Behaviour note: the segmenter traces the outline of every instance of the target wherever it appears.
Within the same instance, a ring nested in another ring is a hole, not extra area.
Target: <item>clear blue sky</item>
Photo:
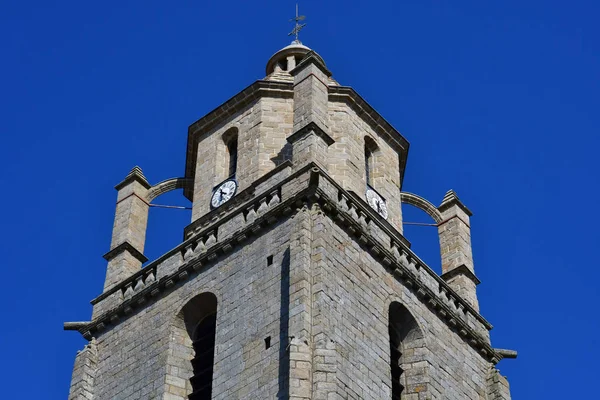
[[[476,271],[482,282],[478,289],[482,313],[493,325],[493,346],[519,350],[519,359],[502,361],[498,367],[509,376],[514,399],[588,399],[597,379],[599,317],[598,214],[594,208],[599,199],[600,67],[600,4],[596,1],[454,1],[408,0],[382,1],[300,1],[301,12],[308,16],[301,40],[319,52],[340,84],[352,86],[411,142],[404,189],[425,196],[438,205],[447,189],[453,188],[473,212],[472,227]],[[290,18],[294,11],[293,1],[179,1],[82,2],[2,1],[0,16],[0,131],[1,239],[3,288],[0,293],[3,398],[65,399],[75,354],[85,343],[76,332],[62,332],[62,321],[88,320],[92,311],[88,301],[101,292],[105,270],[103,255],[109,248],[116,192],[113,188],[136,163],[152,182],[183,175],[187,126],[262,76],[269,55],[289,43]],[[147,254],[152,259],[177,244],[190,217],[189,211],[151,209]],[[413,227],[405,233],[421,257],[439,269],[439,252],[434,228]],[[179,192],[159,199],[162,203],[187,205]],[[423,212],[406,209],[407,220],[429,222]]]

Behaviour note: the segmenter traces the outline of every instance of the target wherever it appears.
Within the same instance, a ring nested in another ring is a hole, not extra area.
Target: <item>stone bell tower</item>
[[[152,185],[137,166],[117,186],[117,204],[103,292],[92,300],[93,313],[90,321],[65,323],[65,330],[77,330],[90,342],[76,357],[69,399],[117,400],[122,399],[208,400],[213,399],[469,399],[510,400],[508,384],[494,366],[503,358],[515,358],[516,352],[493,348],[489,338],[490,323],[480,314],[476,291],[477,280],[471,251],[470,212],[453,191],[449,191],[438,207],[417,195],[401,191],[410,143],[350,87],[337,84],[321,56],[296,40],[269,58],[264,79],[259,79],[189,127],[185,175]],[[149,204],[159,195],[178,188],[193,202],[192,220],[177,247],[149,263],[143,253]],[[402,234],[402,203],[422,208],[433,218],[439,229],[443,274],[437,275],[411,249],[410,243]]]

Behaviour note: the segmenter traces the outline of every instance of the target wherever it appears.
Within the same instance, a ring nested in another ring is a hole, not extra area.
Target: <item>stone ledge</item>
[[[254,196],[256,188],[264,182],[272,178],[286,169],[292,167],[292,163],[290,160],[286,160],[261,177],[256,180],[248,187],[233,197],[230,202],[225,203],[224,205],[207,213],[184,228],[184,240],[188,240],[196,229],[202,228],[212,222],[214,222],[218,219],[224,222],[224,218],[228,218],[231,210],[239,206],[248,202]],[[282,178],[282,183],[286,178]]]
[[[266,175],[254,182],[254,184],[233,198],[240,198],[238,205],[237,213],[228,212],[220,208],[213,210],[184,229],[190,236],[185,239],[182,243],[153,261],[137,272],[101,294],[92,300],[90,304],[95,305],[119,290],[135,281],[143,275],[144,275],[146,270],[159,267],[158,266],[164,261],[173,255],[189,246],[194,240],[210,231],[215,230],[222,224],[247,209],[250,204],[257,201],[259,197],[272,191],[274,188],[267,189],[261,195],[254,197],[254,188],[274,175],[286,168],[291,166],[291,162],[287,161]],[[297,177],[307,172],[313,166],[309,164],[288,177],[283,179],[274,186],[280,187]],[[242,197],[243,192],[249,192]],[[193,232],[198,229],[202,229],[195,232]]]
[[[449,190],[445,195],[440,206],[438,207],[438,211],[442,213],[451,207],[455,205],[459,207],[467,216],[471,217],[473,214],[464,204],[453,190]]]
[[[191,258],[176,271],[147,286],[114,308],[104,313],[93,321],[84,326],[80,326],[78,330],[83,336],[89,340],[93,333],[102,332],[108,325],[115,325],[119,323],[137,308],[146,306],[151,298],[157,299],[159,294],[173,288],[176,282],[190,279],[198,272],[209,267],[219,257],[230,252],[238,244],[244,242],[270,225],[275,223],[279,220],[275,216],[291,215],[293,207],[297,206],[298,198],[303,194],[299,194],[277,205],[269,212],[258,217],[251,223],[227,240],[216,243],[200,256]],[[92,300],[92,304],[96,304],[113,293],[122,290],[123,283],[130,283],[136,280],[138,273],[118,285],[109,292],[104,293],[96,299]],[[183,243],[173,251],[183,251]],[[189,245],[192,240],[184,242]]]
[[[327,78],[331,77],[332,73],[328,70],[322,58],[315,52],[311,49],[304,57],[296,67],[289,72],[291,76],[294,76],[301,72],[304,69],[310,65],[314,65],[325,74]],[[326,85],[327,87],[327,83],[323,83]]]
[[[456,276],[461,274],[467,277],[475,283],[475,285],[479,285],[481,283],[474,273],[474,272],[469,269],[465,264],[462,264],[457,267],[450,270],[440,276],[445,282]]]
[[[125,241],[102,256],[105,260],[110,262],[113,259],[118,255],[125,251],[127,251],[135,257],[139,261],[143,264],[148,261],[148,258],[132,246],[129,242]]]
[[[447,326],[454,331],[488,360],[495,363],[500,360],[486,339],[469,326],[461,317],[457,315],[457,311],[448,306],[445,301],[440,299],[440,295],[421,283],[419,278],[401,262],[395,261],[396,257],[375,239],[361,229],[360,225],[348,214],[338,209],[334,210],[330,199],[325,200],[326,194],[318,193],[324,197],[320,200],[324,210],[331,215],[333,220],[348,230],[358,243],[391,272],[396,279],[409,289],[441,319],[446,322]],[[488,330],[493,327],[450,288],[448,287],[444,289],[462,306],[465,313],[470,311]],[[420,268],[429,268],[423,264]],[[413,254],[408,254],[412,259]],[[352,228],[348,229],[351,224]]]
[[[147,189],[150,189],[151,186],[143,174],[142,170],[137,166],[135,166],[124,179],[124,180],[115,186],[115,190],[120,190],[128,184],[135,181],[139,182],[141,185]]]
[[[332,137],[325,132],[315,121],[311,121],[303,127],[299,129],[294,133],[287,138],[288,143],[293,143],[298,140],[299,140],[307,134],[312,131],[325,142],[327,146],[331,146],[336,141]]]

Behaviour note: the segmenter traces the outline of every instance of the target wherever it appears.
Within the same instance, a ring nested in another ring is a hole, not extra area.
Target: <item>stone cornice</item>
[[[312,131],[318,136],[322,138],[327,145],[327,146],[331,146],[336,141],[332,137],[325,132],[319,125],[317,122],[311,121],[303,127],[299,129],[294,133],[287,138],[288,143],[293,143],[303,137],[309,132]]]
[[[478,331],[478,326],[489,330],[493,327],[433,271],[414,254],[402,240],[402,236],[390,227],[361,199],[354,198],[314,164],[310,164],[248,201],[254,205],[240,205],[236,214],[243,213],[244,221],[242,228],[226,238],[220,239],[217,234],[223,221],[218,218],[164,256],[147,266],[138,273],[92,301],[94,305],[112,294],[122,293],[124,298],[121,302],[105,312],[89,324],[78,329],[88,339],[102,331],[110,324],[117,324],[120,319],[125,318],[136,309],[161,296],[163,292],[170,291],[176,282],[190,279],[196,272],[211,266],[217,258],[232,251],[236,246],[283,218],[288,218],[298,207],[308,203],[317,203],[333,221],[342,226],[361,246],[390,271],[397,280],[407,287],[443,321],[484,357],[494,363],[501,358],[490,345],[488,339]],[[180,251],[184,261],[178,269],[158,279],[160,262]],[[308,173],[311,179],[301,179],[305,183],[286,198],[281,197],[283,186]]]
[[[317,53],[311,50],[305,56],[295,68],[288,73],[293,76],[297,75],[301,71],[310,65],[314,65],[322,71],[328,78],[332,76],[332,73],[327,69],[323,60]],[[326,85],[327,87],[327,83],[323,83]]]
[[[257,187],[270,179],[282,171],[292,166],[292,162],[290,160],[286,160],[264,175],[253,182],[249,187],[238,193],[228,202],[222,206],[207,213],[184,228],[184,240],[189,238],[200,229],[204,228],[218,219],[222,222],[233,217],[234,214],[230,211],[241,207],[243,209],[252,201],[252,197],[255,193]]]
[[[429,276],[435,279],[442,289],[447,290],[456,296],[458,301],[464,309],[468,311],[489,330],[493,328],[491,324],[464,300],[459,296],[455,292],[443,279],[415,254],[410,249],[408,241],[377,213],[361,198],[346,191],[324,172],[319,169],[319,173],[333,186],[341,193],[341,200],[336,201],[344,203],[344,194],[347,194],[349,199],[353,201],[352,206],[360,208],[360,212],[365,214],[367,217],[381,228],[390,236],[392,242],[391,249],[395,246],[399,248],[398,252],[404,251],[409,253],[406,255],[419,264],[419,268],[423,268]],[[335,196],[328,196],[333,199]]]
[[[145,304],[148,299],[156,296],[172,287],[176,282],[188,279],[191,274],[202,269],[205,265],[215,260],[218,256],[228,253],[239,243],[243,242],[261,231],[267,226],[276,222],[284,215],[289,215],[293,212],[292,207],[296,207],[299,199],[307,193],[300,192],[284,202],[278,203],[267,212],[262,215],[256,215],[252,222],[226,240],[219,242],[213,242],[210,246],[206,246],[207,241],[203,241],[204,251],[196,257],[190,256],[182,266],[175,272],[156,281],[157,269],[160,263],[177,252],[187,251],[200,238],[214,236],[217,227],[211,226],[195,235],[155,261],[151,263],[135,274],[91,301],[91,305],[96,305],[101,301],[120,291],[124,291],[125,287],[132,287],[144,276],[152,274],[153,278],[149,285],[144,282],[144,287],[116,307],[109,310],[85,326],[80,327],[79,331],[89,340],[94,333],[102,331],[109,324],[115,324],[135,309]],[[309,168],[298,171],[297,175],[305,173]]]
[[[91,301],[92,306],[96,304],[123,288],[133,283],[146,274],[145,270],[154,269],[163,262],[195,241],[198,236],[208,231],[214,230],[224,223],[230,220],[242,210],[247,210],[250,204],[257,202],[257,198],[261,198],[273,190],[272,188],[254,197],[256,187],[283,170],[291,166],[291,162],[287,160],[264,176],[256,180],[252,185],[236,195],[232,200],[222,207],[213,210],[184,228],[184,241],[179,245],[161,256],[144,267],[144,268],[98,296]],[[291,176],[281,180],[277,185],[280,187],[308,170],[310,166],[303,168]]]
[[[475,285],[479,285],[481,283],[480,281],[471,269],[470,269],[464,264],[462,264],[457,267],[452,269],[441,275],[441,278],[446,282],[454,277],[458,275],[463,275],[467,277],[475,283]]]
[[[193,179],[195,169],[197,154],[196,149],[199,138],[205,133],[209,131],[219,124],[235,115],[242,109],[258,99],[262,97],[276,97],[293,98],[293,84],[274,81],[258,80],[216,108],[188,127],[188,135],[185,172],[185,177]],[[193,188],[184,188],[184,195],[191,201],[193,201]]]
[[[405,171],[409,147],[409,142],[365,100],[351,87],[341,86],[329,86],[329,99],[335,101],[342,101],[350,105],[359,116],[369,123],[370,126],[394,148],[399,155],[400,173],[400,181],[402,184]]]
[[[293,98],[293,83],[273,81],[258,80],[189,126],[186,158],[185,177],[193,180],[196,161],[196,148],[199,137],[227,119],[233,116],[242,109],[261,97],[276,97]],[[358,115],[362,118],[393,147],[399,153],[400,174],[401,182],[403,182],[409,147],[409,142],[352,88],[343,86],[328,86],[329,99],[335,101],[343,101],[352,107]],[[193,188],[187,186],[184,190],[184,195],[192,202]]]
[[[461,209],[469,217],[473,215],[473,214],[464,204],[459,198],[453,190],[449,190],[445,195],[441,204],[438,208],[439,212],[443,213],[450,208],[455,205]]]
[[[124,180],[117,184],[115,187],[116,190],[120,190],[127,185],[135,181],[139,182],[139,183],[148,190],[151,186],[149,182],[148,182],[141,169],[137,166],[135,166],[124,179]]]
[[[125,251],[127,251],[131,254],[138,260],[142,263],[144,263],[149,259],[145,256],[128,242],[125,241],[102,256],[106,261],[110,261],[118,255]]]

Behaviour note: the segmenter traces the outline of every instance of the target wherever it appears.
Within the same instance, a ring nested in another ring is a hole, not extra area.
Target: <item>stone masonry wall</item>
[[[506,378],[500,374],[500,371],[494,367],[490,367],[490,372],[488,378],[488,396],[487,400],[511,400],[509,384]]]
[[[313,260],[321,260],[315,279],[315,303],[312,308],[323,313],[317,320],[327,322],[329,332],[322,332],[321,342],[334,343],[335,351],[330,352],[321,374],[315,373],[314,386],[319,387],[320,381],[324,383],[329,395],[334,392],[338,396],[324,398],[370,399],[377,400],[391,398],[390,365],[388,322],[389,305],[394,301],[398,301],[410,311],[423,330],[427,351],[423,361],[419,366],[429,382],[425,390],[421,388],[413,391],[410,399],[486,399],[488,372],[491,364],[485,360],[464,340],[435,315],[430,310],[411,290],[399,282],[352,239],[336,224],[328,218],[320,216],[314,229],[313,239],[318,245],[313,250]],[[405,393],[411,393],[410,384]],[[335,389],[330,385],[335,382]]]
[[[259,172],[257,178],[264,175],[283,162],[291,159],[291,148],[285,139],[292,134],[293,120],[293,98],[265,98],[261,99],[262,120],[260,130],[260,142],[258,143],[260,150],[258,155],[259,161]]]
[[[210,210],[210,198],[213,187],[228,177],[224,168],[218,168],[220,155],[226,152],[222,137],[232,127],[238,128],[238,155],[236,179],[239,185],[238,191],[243,190],[260,177],[264,175],[283,162],[291,158],[291,150],[285,139],[292,133],[293,117],[293,98],[262,97],[235,117],[228,120],[213,130],[204,134],[197,148],[197,161],[195,174],[192,221],[195,221]]]
[[[388,316],[390,303],[397,300],[410,311],[423,330],[426,351],[415,365],[419,376],[419,385],[408,386],[405,393],[414,393],[414,399],[486,399],[491,365],[424,305],[410,289],[404,286],[341,228],[317,208],[297,212],[233,251],[227,256],[207,265],[198,274],[99,336],[97,340],[97,366],[93,400],[129,400],[143,398],[182,400],[189,394],[189,348],[174,333],[173,326],[180,309],[194,296],[206,292],[214,293],[218,299],[213,399],[270,398],[289,398],[323,400],[333,398],[376,400],[391,398]],[[271,336],[271,348],[265,349],[264,338]],[[267,258],[273,254],[272,264],[267,266]]]
[[[354,191],[359,197],[364,198],[366,190],[365,162],[364,157],[365,135],[371,137],[377,145],[380,153],[373,179],[374,189],[382,195],[387,201],[389,216],[387,220],[402,234],[402,223],[400,189],[399,157],[395,150],[387,143],[361,118],[344,102],[329,102],[329,133],[335,142],[329,149],[329,156],[330,162],[327,167],[329,173],[344,189]]]
[[[181,308],[200,293],[212,292],[218,300],[214,398],[286,398],[323,400],[333,398],[378,399],[389,397],[390,386],[388,318],[390,304],[395,301],[406,308],[420,325],[422,336],[418,345],[402,350],[408,399],[485,399],[486,393],[498,391],[489,387],[489,373],[494,354],[485,335],[490,325],[470,308],[436,275],[416,258],[382,222],[373,218],[369,208],[349,199],[348,194],[313,163],[289,175],[278,169],[270,179],[257,186],[255,195],[228,213],[216,211],[190,232],[194,234],[180,246],[154,262],[113,290],[93,299],[95,320],[79,330],[87,338],[97,337],[97,363],[94,384],[86,382],[96,399],[120,399],[149,398],[181,400],[190,392],[190,342],[181,326]],[[271,347],[266,349],[264,339],[271,336]],[[273,178],[278,184],[264,188]]]
[[[280,381],[280,337],[287,329],[280,329],[280,319],[287,319],[286,301],[281,302],[282,287],[288,286],[287,274],[288,220],[277,225],[210,265],[157,301],[147,306],[102,334],[97,339],[98,354],[97,373],[98,378],[93,400],[108,400],[157,399],[184,400],[189,392],[188,377],[177,363],[169,365],[170,355],[185,352],[179,349],[171,328],[176,316],[189,299],[203,292],[212,292],[218,299],[213,399],[259,399],[276,398],[278,392],[285,389],[285,383]],[[271,336],[271,347],[266,350],[264,338]],[[272,265],[267,265],[267,257],[273,255]]]
[[[72,375],[70,391],[68,399],[71,400],[92,400],[94,395],[94,389],[97,367],[97,345],[95,340],[93,340],[87,344],[83,350],[79,351],[76,357]]]
[[[260,123],[261,115],[261,108],[258,100],[232,118],[223,123],[213,130],[205,133],[198,144],[194,186],[192,220],[193,221],[210,211],[210,199],[213,187],[228,177],[226,171],[218,171],[217,164],[217,154],[225,152],[225,144],[222,137],[230,128],[238,128],[238,155],[237,177],[240,184],[248,185],[246,177],[251,174],[253,165],[257,168],[256,160],[252,163],[253,153],[253,148],[258,140],[258,130],[256,125]]]

